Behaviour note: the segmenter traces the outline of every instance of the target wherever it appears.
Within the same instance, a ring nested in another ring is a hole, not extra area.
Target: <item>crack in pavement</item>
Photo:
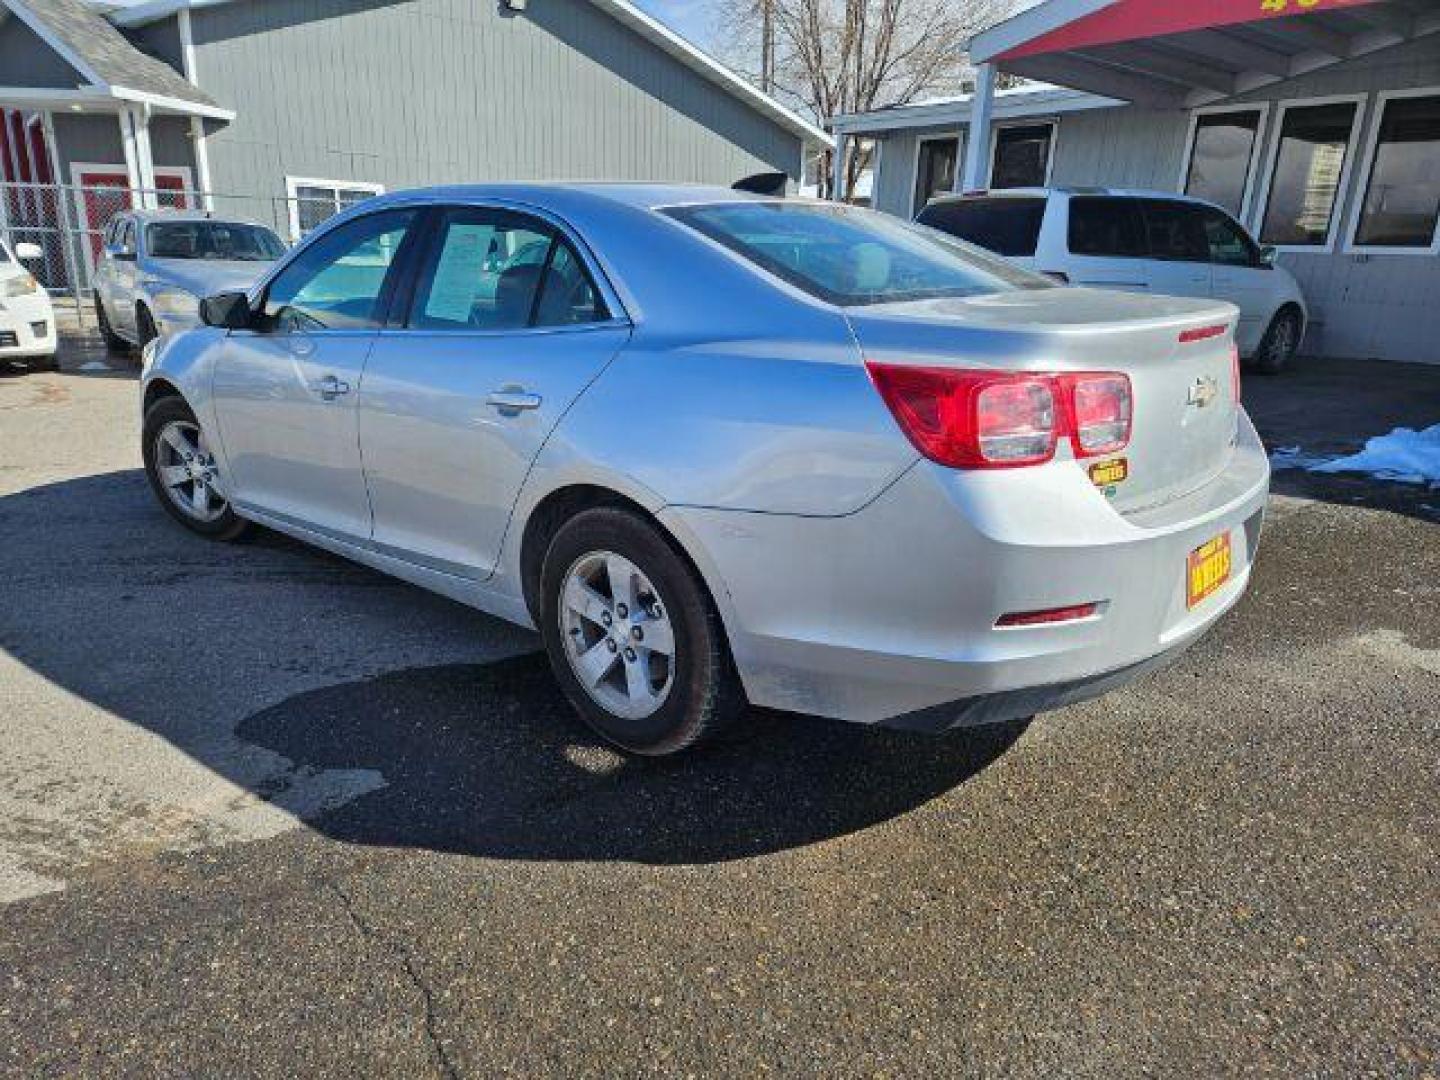
[[[424,1007],[424,1030],[435,1059],[438,1072],[449,1080],[460,1080],[461,1072],[449,1055],[439,1035],[434,994],[421,976],[413,953],[400,941],[390,938],[362,918],[351,897],[332,879],[323,883],[337,898],[348,919],[365,942],[377,943],[398,959],[400,968],[421,997]]]

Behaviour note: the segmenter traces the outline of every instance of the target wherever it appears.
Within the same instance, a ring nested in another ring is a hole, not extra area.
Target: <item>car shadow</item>
[[[0,552],[6,602],[0,606],[0,649],[57,686],[166,741],[225,779],[303,817],[312,829],[346,843],[423,848],[512,859],[708,862],[777,851],[850,833],[901,815],[974,777],[1011,747],[1025,729],[1024,723],[926,737],[753,709],[716,744],[663,762],[626,757],[606,748],[581,725],[559,691],[533,637],[463,607],[266,531],[246,545],[217,545],[187,534],[155,505],[139,469],[45,484],[0,499],[0,532],[15,542]],[[345,800],[314,798],[328,778],[370,778]],[[454,659],[483,638],[482,662]]]

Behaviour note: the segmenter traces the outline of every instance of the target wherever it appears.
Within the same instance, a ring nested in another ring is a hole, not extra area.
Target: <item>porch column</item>
[[[976,67],[976,83],[971,105],[970,123],[966,136],[964,171],[957,175],[959,190],[981,190],[988,186],[987,168],[989,163],[991,131],[996,74],[993,64],[985,63]]]
[[[845,154],[849,136],[843,131],[835,130],[835,146],[832,157],[832,170],[830,200],[835,201],[843,201],[842,190],[845,171]]]
[[[142,107],[123,107],[119,116],[128,180],[140,208],[154,208],[159,205],[155,193],[156,185],[149,133],[149,109]]]

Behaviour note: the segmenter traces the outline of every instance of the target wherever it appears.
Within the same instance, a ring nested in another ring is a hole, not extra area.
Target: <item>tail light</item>
[[[1059,438],[1069,438],[1076,458],[1115,452],[1129,443],[1133,408],[1130,381],[1123,373],[1043,373],[983,371],[868,363],[867,371],[902,430],[920,452],[937,463],[956,468],[1006,468],[1039,464],[1052,460]]]

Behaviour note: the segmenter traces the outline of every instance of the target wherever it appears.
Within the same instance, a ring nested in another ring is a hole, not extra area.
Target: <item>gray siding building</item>
[[[830,144],[826,133],[757,90],[625,0],[513,0],[500,4],[453,0],[156,0],[106,13],[82,0],[0,0],[0,182],[71,184],[96,193],[77,200],[82,229],[93,232],[116,206],[115,188],[126,188],[125,202],[206,204],[216,210],[266,219],[295,236],[338,208],[378,191],[435,183],[505,179],[621,179],[729,183],[756,173],[777,172],[799,181],[805,156]],[[24,209],[13,197],[0,202],[0,225]]]
[[[1275,245],[1304,290],[1312,312],[1304,349],[1318,355],[1440,362],[1440,8],[1419,2],[1292,6],[1288,17],[1158,33],[1106,42],[1083,38],[1086,17],[1099,18],[1108,5],[1090,0],[1051,0],[1017,17],[1018,29],[1004,39],[1009,23],[993,31],[1017,56],[995,60],[1002,70],[1063,82],[996,92],[980,109],[972,96],[834,119],[838,139],[873,139],[877,149],[872,201],[877,208],[909,218],[940,191],[1009,186],[1103,186],[1187,192],[1220,201],[1264,243]],[[1081,44],[1043,55],[1024,44],[1037,34]],[[977,111],[988,112],[988,138],[978,142],[970,135]],[[1122,0],[1138,27],[1147,19],[1140,0]]]

